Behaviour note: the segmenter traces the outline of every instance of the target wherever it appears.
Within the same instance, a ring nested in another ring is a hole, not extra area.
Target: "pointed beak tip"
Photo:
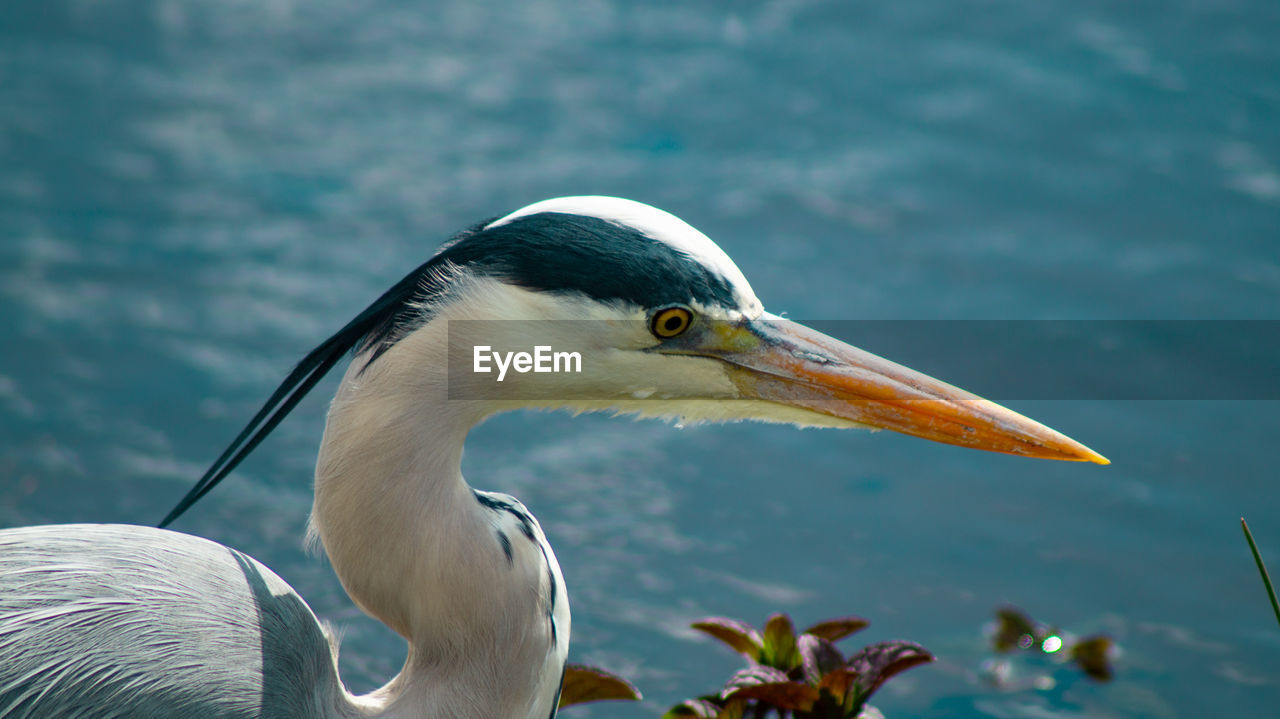
[[[1111,463],[1109,459],[1085,445],[1075,440],[1052,430],[1048,430],[1054,434],[1057,441],[1044,443],[1046,447],[1052,448],[1053,454],[1039,455],[1046,458],[1089,463],[1100,465],[1107,465]]]
[[[1060,455],[1057,458],[1073,461],[1092,463],[1099,465],[1108,465],[1111,463],[1109,459],[1086,446],[1072,440],[1068,440],[1072,444],[1065,453],[1065,456]]]

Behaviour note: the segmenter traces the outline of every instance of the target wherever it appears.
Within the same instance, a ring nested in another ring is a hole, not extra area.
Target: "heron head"
[[[765,310],[738,267],[712,240],[677,217],[639,202],[607,197],[568,197],[537,203],[462,233],[425,266],[413,302],[406,302],[398,319],[384,323],[364,343],[371,359],[427,326],[447,336],[449,399],[482,403],[488,413],[523,407],[615,412],[692,421],[759,420],[809,426],[864,427],[886,429],[941,442],[1006,453],[1045,458],[1107,462],[1092,450],[1019,414]]]

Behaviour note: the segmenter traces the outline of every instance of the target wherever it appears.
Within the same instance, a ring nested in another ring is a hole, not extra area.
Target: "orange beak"
[[[674,342],[664,351],[717,358],[731,365],[730,376],[743,397],[781,403],[874,428],[886,429],[938,442],[1027,457],[1109,464],[1107,459],[1077,441],[1002,406],[791,321],[768,314],[759,320],[734,323],[709,321],[682,342]]]

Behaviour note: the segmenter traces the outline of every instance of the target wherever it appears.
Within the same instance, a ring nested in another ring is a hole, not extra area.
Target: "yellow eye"
[[[662,338],[670,338],[678,336],[687,330],[692,320],[692,313],[688,308],[681,306],[673,306],[658,311],[652,316],[650,330],[656,336]]]

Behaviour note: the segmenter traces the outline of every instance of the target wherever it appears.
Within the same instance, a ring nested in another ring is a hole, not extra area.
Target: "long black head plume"
[[[439,291],[433,284],[441,277],[439,269],[450,262],[442,251],[404,277],[342,328],[308,353],[281,383],[262,407],[198,481],[157,526],[163,528],[168,526],[228,475],[266,438],[309,392],[348,352],[376,345],[374,352],[380,355],[397,335],[397,325],[406,318],[419,299]],[[458,234],[445,246],[446,250],[482,230],[491,220],[487,220]]]
[[[306,395],[345,355],[373,333],[381,331],[420,292],[422,279],[430,274],[436,262],[435,257],[401,280],[337,332],[307,354],[283,381],[258,412],[191,489],[159,523],[158,527],[165,528],[206,494],[232,471],[260,444]]]

